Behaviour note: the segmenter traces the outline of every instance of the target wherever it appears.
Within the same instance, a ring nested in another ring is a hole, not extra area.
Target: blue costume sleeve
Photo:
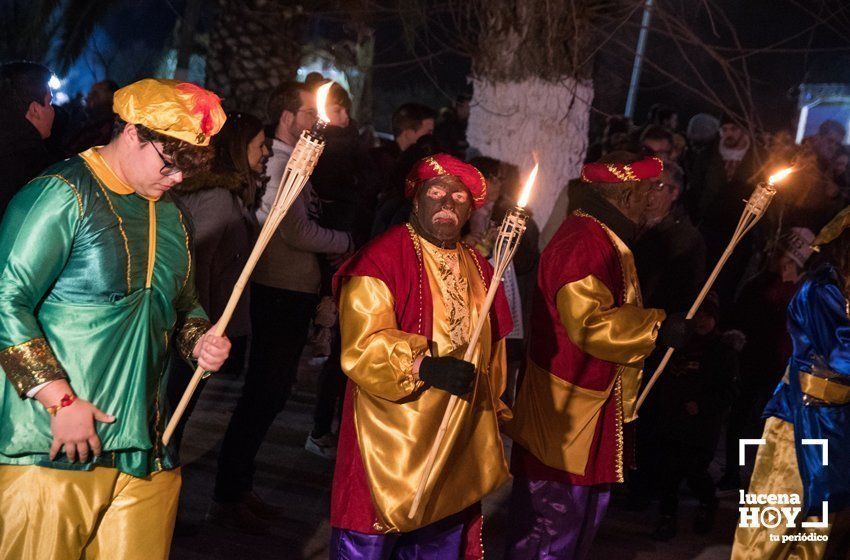
[[[850,463],[850,405],[828,406],[805,406],[797,370],[810,370],[813,364],[823,360],[832,371],[842,375],[850,375],[850,319],[847,315],[846,300],[837,283],[834,271],[824,267],[804,283],[790,305],[788,325],[794,347],[794,355],[790,363],[789,383],[785,388],[786,401],[794,427],[798,465],[804,488],[804,516],[820,515],[822,503],[828,501],[830,511],[838,511],[850,505],[850,480],[846,475],[846,465]],[[822,450],[820,445],[802,445],[802,439],[824,439],[828,441],[829,465],[822,465]]]

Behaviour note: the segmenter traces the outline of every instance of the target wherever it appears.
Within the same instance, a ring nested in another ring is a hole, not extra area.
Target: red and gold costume
[[[515,443],[512,453],[512,472],[516,476],[515,485],[543,481],[554,483],[558,491],[548,489],[547,501],[562,500],[558,493],[574,493],[575,487],[601,487],[602,511],[607,504],[608,484],[624,481],[624,421],[632,416],[640,385],[643,362],[655,347],[658,330],[665,314],[660,310],[642,308],[640,290],[632,253],[615,229],[634,230],[634,225],[600,195],[588,196],[589,202],[567,218],[541,255],[532,319],[528,365],[517,396],[513,419],[505,428]],[[609,183],[635,181],[660,174],[660,162],[645,160],[632,165],[590,164],[583,171],[583,180]],[[512,558],[548,557],[542,550],[530,553],[514,550]],[[581,557],[583,553],[558,557]]]
[[[343,372],[350,378],[344,407],[333,486],[331,524],[335,532],[348,532],[348,544],[358,539],[372,543],[361,548],[383,546],[370,536],[391,536],[419,531],[451,517],[464,524],[463,558],[480,558],[482,553],[480,499],[509,479],[497,416],[506,411],[498,398],[505,387],[505,336],[513,328],[504,294],[499,292],[473,358],[478,375],[472,392],[461,400],[449,424],[445,445],[435,461],[430,484],[416,518],[407,517],[431,447],[451,394],[426,385],[412,374],[414,360],[421,355],[463,357],[474,324],[492,278],[492,268],[482,256],[461,242],[449,250],[429,243],[408,224],[393,228],[371,242],[340,269],[335,278],[335,291],[339,298]],[[471,182],[473,198],[481,192]],[[359,557],[371,557],[358,548]],[[440,158],[428,158],[439,166]]]

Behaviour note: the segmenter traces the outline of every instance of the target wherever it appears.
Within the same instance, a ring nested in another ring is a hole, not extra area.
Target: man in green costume
[[[117,116],[114,137],[107,146],[93,148],[48,169],[25,186],[11,202],[0,226],[0,364],[6,380],[0,382],[0,557],[33,560],[69,559],[167,559],[180,488],[180,469],[160,438],[169,414],[165,396],[168,347],[174,333],[182,357],[211,371],[219,370],[231,348],[226,338],[215,336],[197,298],[192,271],[190,225],[167,191],[188,174],[204,167],[210,159],[209,138],[220,130],[225,118],[217,96],[193,84],[148,78],[117,91],[113,102]]]

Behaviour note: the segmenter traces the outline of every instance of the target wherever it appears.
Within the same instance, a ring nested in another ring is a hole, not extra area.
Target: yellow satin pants
[[[802,497],[804,490],[797,463],[793,424],[771,416],[766,421],[763,434],[766,444],[759,447],[748,492],[760,494],[797,494]],[[781,526],[773,529],[761,528],[743,528],[739,526],[736,530],[731,558],[733,560],[814,560],[822,558],[828,543],[825,541],[781,542],[781,535],[786,531],[790,533],[816,533],[828,536],[830,528],[785,528]],[[769,538],[771,534],[780,536],[780,541],[773,541]]]
[[[89,472],[64,470],[34,466],[0,465],[0,559],[31,560],[167,560],[177,511],[181,478],[180,469],[158,472],[144,478],[137,478],[112,468],[98,467]]]

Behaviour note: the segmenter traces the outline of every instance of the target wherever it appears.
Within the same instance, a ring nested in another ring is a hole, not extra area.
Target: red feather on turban
[[[405,188],[405,194],[407,198],[413,198],[418,187],[427,180],[437,177],[446,176],[455,176],[465,185],[472,195],[474,207],[479,209],[486,201],[487,186],[485,178],[477,168],[454,157],[443,153],[423,158],[414,165],[407,177]]]
[[[638,161],[630,164],[597,162],[585,164],[582,169],[581,177],[583,182],[613,183],[624,182],[632,182],[647,179],[657,178],[663,170],[663,161],[656,157],[646,157]]]

